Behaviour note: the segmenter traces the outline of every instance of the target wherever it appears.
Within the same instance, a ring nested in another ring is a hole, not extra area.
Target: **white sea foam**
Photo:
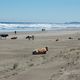
[[[0,31],[11,31],[15,30],[20,31],[38,31],[42,29],[43,28],[47,30],[51,30],[62,29],[74,27],[80,27],[80,24],[37,24],[39,23],[35,24],[37,23],[31,24],[33,23],[29,24],[17,24],[13,23],[15,24],[5,23],[0,23]]]

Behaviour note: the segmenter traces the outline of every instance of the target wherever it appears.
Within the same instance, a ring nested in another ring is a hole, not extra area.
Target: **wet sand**
[[[19,32],[15,35],[14,33],[7,33],[10,35],[6,39],[0,40],[0,80],[79,80],[80,78],[80,40],[77,39],[80,38],[80,30],[67,30],[69,31],[63,30],[65,31],[52,31],[34,32]],[[38,55],[32,55],[32,51],[35,49],[44,47],[47,46],[48,46],[49,50],[47,53],[48,54]],[[36,39],[32,40],[25,39],[27,35],[34,35]],[[18,39],[12,40],[9,38],[16,36],[18,37]],[[69,39],[70,36],[73,39]],[[56,39],[59,39],[59,41],[56,41]]]

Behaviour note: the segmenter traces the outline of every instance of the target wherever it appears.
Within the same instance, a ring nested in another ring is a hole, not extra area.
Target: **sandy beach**
[[[75,29],[73,30],[56,31],[52,31],[28,32],[17,32],[17,34],[12,33],[14,32],[8,33],[10,35],[5,39],[0,40],[0,80],[80,80],[80,40],[77,39],[80,38],[80,30],[75,30]],[[32,55],[32,51],[35,49],[45,47],[48,46],[49,50],[47,53],[48,54],[36,55]],[[34,40],[29,40],[24,38],[29,35],[34,35]],[[15,37],[14,36],[18,37],[17,39],[13,40],[11,40],[11,37]],[[69,39],[70,36],[73,39]],[[56,41],[56,39],[59,39],[59,41]]]

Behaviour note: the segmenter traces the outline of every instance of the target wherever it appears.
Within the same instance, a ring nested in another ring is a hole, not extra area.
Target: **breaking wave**
[[[13,23],[15,24],[11,23],[0,23],[0,31],[8,31],[8,32],[16,30],[17,31],[41,31],[42,28],[43,30],[43,28],[47,30],[58,30],[68,28],[76,27],[80,27],[80,24],[59,24],[45,23],[30,23],[32,24],[28,23],[30,24],[24,23],[26,24],[20,23]]]

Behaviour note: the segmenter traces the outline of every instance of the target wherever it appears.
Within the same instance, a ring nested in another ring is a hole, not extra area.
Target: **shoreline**
[[[70,31],[80,30],[80,27],[57,27],[55,28],[56,27],[53,28],[49,30],[50,29],[45,29],[45,31],[64,31],[69,30],[67,31],[71,30]],[[15,32],[13,31],[22,32],[42,32],[40,31],[45,32],[41,30],[40,29],[38,30],[22,30],[24,29],[20,30],[16,29],[10,30],[3,29],[5,30],[0,30],[0,32]],[[56,30],[56,28],[57,28],[57,29]],[[58,30],[58,28],[59,28],[59,29]]]

